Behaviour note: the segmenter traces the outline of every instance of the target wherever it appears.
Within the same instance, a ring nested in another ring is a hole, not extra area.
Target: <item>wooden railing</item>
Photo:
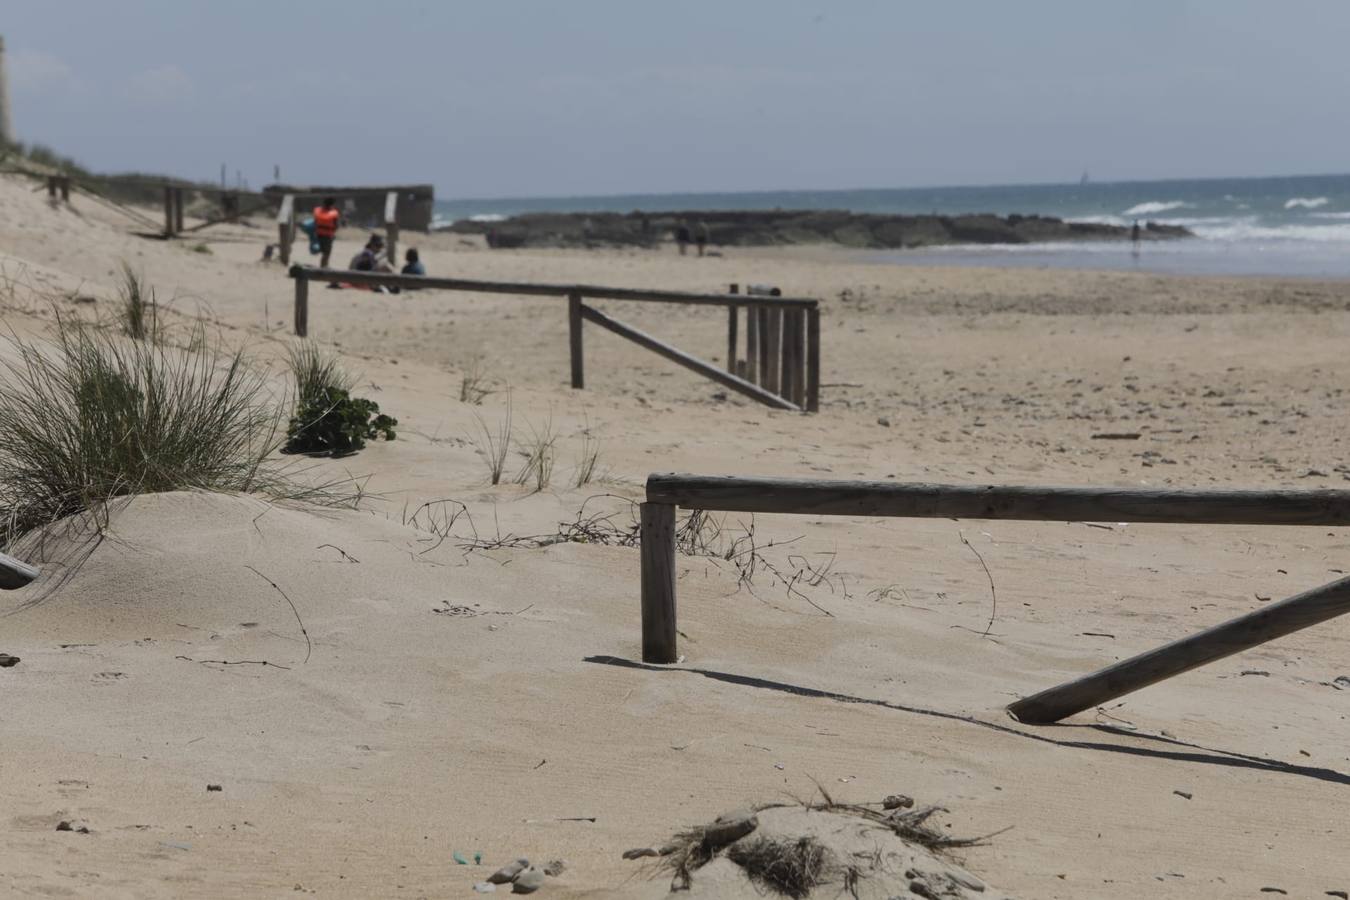
[[[295,334],[308,335],[309,308],[308,283],[314,281],[407,290],[442,290],[565,298],[568,302],[569,344],[572,388],[584,389],[583,322],[590,322],[750,398],[778,409],[813,412],[819,408],[820,364],[820,303],[815,299],[726,294],[710,294],[608,287],[593,285],[502,282],[324,269],[294,265],[289,270],[295,281]],[[723,370],[585,304],[584,299],[599,299],[726,307],[731,310],[731,335],[727,370]],[[774,373],[773,379],[744,377],[737,373],[734,357],[736,312],[745,307],[748,319],[766,319],[779,323],[790,339],[774,346],[769,360],[758,359],[756,364]]]
[[[653,474],[647,480],[646,501],[641,506],[641,604],[643,660],[664,665],[677,661],[675,521],[677,508],[733,512],[896,517],[998,519],[1044,521],[1121,521],[1151,523],[1345,526],[1350,523],[1350,491],[1200,490],[1195,491],[1081,487],[972,486],[849,481],[831,482],[748,477]],[[1350,611],[1350,580],[1348,576],[1010,704],[1008,712],[1021,722],[1047,724],[1208,663],[1346,613]]]

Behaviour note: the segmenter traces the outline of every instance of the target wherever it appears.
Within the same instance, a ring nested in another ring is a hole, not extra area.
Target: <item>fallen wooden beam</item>
[[[1111,665],[1089,675],[1046,690],[1011,704],[1007,710],[1018,721],[1029,724],[1049,724],[1192,669],[1350,612],[1350,576],[1236,618],[1201,632]]]

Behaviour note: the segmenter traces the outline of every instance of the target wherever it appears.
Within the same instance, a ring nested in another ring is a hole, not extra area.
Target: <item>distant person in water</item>
[[[320,206],[314,208],[313,212],[315,241],[318,245],[321,254],[320,267],[328,268],[334,240],[340,224],[340,213],[335,206],[335,197],[325,197]]]
[[[705,221],[699,221],[696,227],[695,234],[695,238],[699,257],[703,257],[709,240],[709,228]]]
[[[1131,239],[1134,251],[1137,255],[1139,251],[1141,239],[1141,228],[1137,218],[1133,223],[1131,230]]]
[[[405,254],[405,264],[401,271],[402,275],[426,276],[426,271],[425,267],[421,262],[417,248],[409,248]]]
[[[687,222],[681,220],[676,229],[675,235],[679,250],[679,254],[683,256],[687,254],[687,249],[691,239],[691,234]]]

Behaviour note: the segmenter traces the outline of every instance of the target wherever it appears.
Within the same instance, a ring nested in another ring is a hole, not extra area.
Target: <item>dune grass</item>
[[[118,289],[118,304],[116,311],[123,333],[136,340],[157,340],[159,336],[158,309],[153,289],[145,285],[140,276],[124,261],[122,265],[122,279]]]
[[[0,547],[71,514],[102,509],[110,499],[142,493],[195,489],[300,497],[310,490],[294,484],[266,460],[277,447],[280,417],[263,376],[250,367],[242,350],[227,351],[198,324],[191,343],[203,352],[192,352],[146,340],[129,340],[103,329],[58,316],[50,349],[10,336],[11,358],[0,365]]]
[[[296,406],[302,406],[314,403],[325,394],[334,391],[350,391],[355,387],[356,378],[344,370],[337,355],[326,351],[313,341],[305,340],[288,346],[288,363],[296,383]]]

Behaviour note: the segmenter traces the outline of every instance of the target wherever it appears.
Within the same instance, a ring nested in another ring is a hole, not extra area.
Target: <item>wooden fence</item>
[[[646,501],[641,506],[641,604],[643,660],[664,665],[677,661],[675,521],[677,508],[733,512],[896,517],[998,519],[1045,521],[1123,521],[1146,523],[1350,526],[1350,491],[1216,490],[1153,490],[1117,488],[981,486],[846,481],[838,482],[744,477],[653,474],[647,480]],[[1010,704],[1008,710],[1017,720],[1032,724],[1047,724],[1208,663],[1346,613],[1350,611],[1350,579],[1346,577]]]
[[[707,294],[581,285],[499,282],[324,269],[294,265],[289,272],[295,280],[295,334],[305,337],[308,333],[310,281],[401,289],[442,290],[567,298],[572,388],[584,389],[583,323],[590,322],[750,398],[774,408],[810,412],[818,411],[820,379],[820,317],[818,300],[735,294]],[[726,370],[691,355],[584,303],[587,298],[722,307],[730,309],[728,361]],[[746,351],[753,364],[738,366],[735,357],[738,311],[745,308],[747,321],[769,321]],[[785,341],[776,338],[762,349],[759,337],[770,332],[789,335]]]

